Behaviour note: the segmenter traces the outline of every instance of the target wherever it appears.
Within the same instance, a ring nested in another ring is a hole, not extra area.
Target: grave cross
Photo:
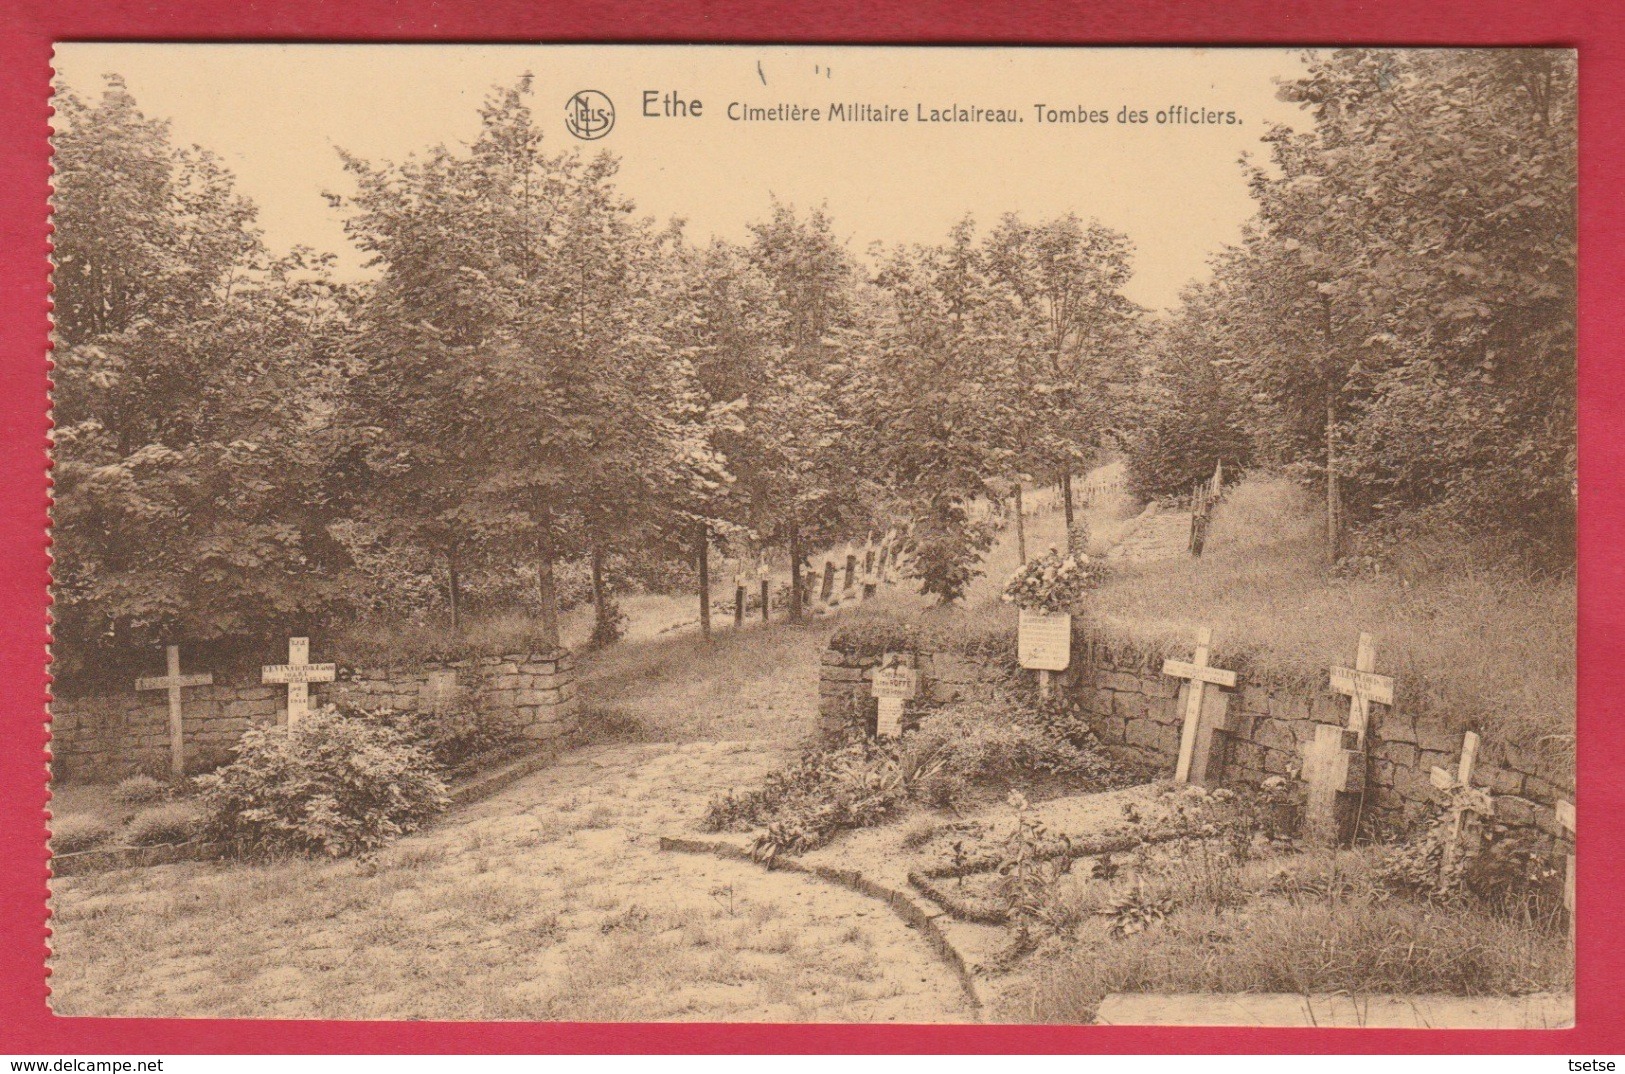
[[[287,725],[290,729],[304,716],[309,714],[309,683],[334,681],[337,666],[331,663],[309,664],[309,640],[306,636],[289,638],[289,663],[262,667],[262,682],[268,684],[286,684],[288,692],[287,711]]]
[[[1211,752],[1211,737],[1214,730],[1210,723],[1204,728],[1202,717],[1205,688],[1208,684],[1232,688],[1237,684],[1236,672],[1209,666],[1211,629],[1204,627],[1198,630],[1196,646],[1192,661],[1164,660],[1163,675],[1189,680],[1175,778],[1179,782],[1190,782],[1193,762],[1197,756],[1199,736],[1203,741],[1198,783],[1206,779],[1207,757]]]
[[[1572,849],[1567,855],[1564,885],[1564,904],[1569,916],[1569,935],[1571,947],[1575,937],[1575,876],[1576,854]],[[1575,804],[1566,800],[1559,800],[1555,805],[1556,820],[1572,841],[1577,833]]]
[[[1387,706],[1393,705],[1394,678],[1374,674],[1375,658],[1372,634],[1362,632],[1359,636],[1355,665],[1353,669],[1337,666],[1330,668],[1330,682],[1333,690],[1351,697],[1347,729],[1355,734],[1358,745],[1363,745],[1369,720],[1369,705],[1373,702]]]
[[[1437,767],[1431,768],[1430,779],[1433,788],[1452,794],[1451,808],[1452,819],[1444,851],[1439,887],[1441,892],[1448,888],[1451,876],[1461,855],[1463,842],[1474,834],[1479,815],[1492,815],[1494,810],[1493,799],[1487,792],[1473,790],[1471,781],[1480,739],[1475,732],[1467,732],[1464,736],[1461,755],[1455,775]]]
[[[179,646],[171,645],[166,647],[167,675],[155,677],[141,677],[136,680],[136,691],[168,690],[170,750],[170,765],[172,777],[179,780],[184,774],[184,745],[181,690],[185,687],[212,684],[212,673],[181,674]]]

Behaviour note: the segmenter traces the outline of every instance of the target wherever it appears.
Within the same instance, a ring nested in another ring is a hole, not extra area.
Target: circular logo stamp
[[[585,90],[575,93],[567,102],[565,112],[566,129],[577,138],[585,140],[596,140],[608,134],[615,124],[615,110],[612,102],[604,93],[594,90]]]

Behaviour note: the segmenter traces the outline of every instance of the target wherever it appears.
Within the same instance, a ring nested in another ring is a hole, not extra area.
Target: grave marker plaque
[[[1065,613],[1048,613],[1021,608],[1018,619],[1018,657],[1022,668],[1053,672],[1066,670],[1071,663],[1072,615]]]
[[[871,695],[877,699],[877,735],[895,737],[901,734],[901,722],[906,702],[918,696],[919,686],[919,671],[908,664],[897,654],[887,654],[882,663],[873,672]]]
[[[1021,608],[1018,619],[1018,656],[1021,667],[1038,670],[1039,699],[1049,699],[1052,673],[1066,670],[1071,663],[1072,617],[1066,613],[1046,613]]]

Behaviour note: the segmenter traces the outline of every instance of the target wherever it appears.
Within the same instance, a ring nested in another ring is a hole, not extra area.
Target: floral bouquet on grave
[[[1106,570],[1103,560],[1080,553],[1063,553],[1052,546],[1045,555],[1032,560],[1015,572],[1006,583],[1002,599],[1023,609],[1051,614],[1070,612],[1088,591],[1097,588],[1105,578]]]

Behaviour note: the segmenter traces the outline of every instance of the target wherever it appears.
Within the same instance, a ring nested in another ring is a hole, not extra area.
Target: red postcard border
[[[683,0],[547,3],[530,0],[348,0],[281,0],[274,4],[108,0],[14,0],[0,23],[0,328],[0,696],[0,1053],[41,1054],[540,1052],[1212,1052],[1625,1053],[1621,962],[1609,952],[1625,921],[1618,892],[1625,883],[1625,725],[1619,676],[1625,609],[1625,546],[1613,536],[1625,515],[1625,430],[1616,418],[1625,392],[1618,342],[1625,330],[1620,234],[1625,233],[1625,130],[1608,106],[1625,98],[1625,9],[1607,0],[1530,3],[1525,0],[1231,0],[1225,4],[1139,0],[1094,5],[944,0],[913,4],[850,0],[803,3]],[[344,41],[764,42],[958,44],[1562,45],[1579,49],[1581,77],[1580,435],[1582,456],[1579,679],[1581,727],[1578,1027],[1564,1032],[1189,1029],[1105,1027],[315,1022],[56,1018],[46,1008],[45,708],[47,623],[47,222],[50,65],[53,41],[77,39]]]

